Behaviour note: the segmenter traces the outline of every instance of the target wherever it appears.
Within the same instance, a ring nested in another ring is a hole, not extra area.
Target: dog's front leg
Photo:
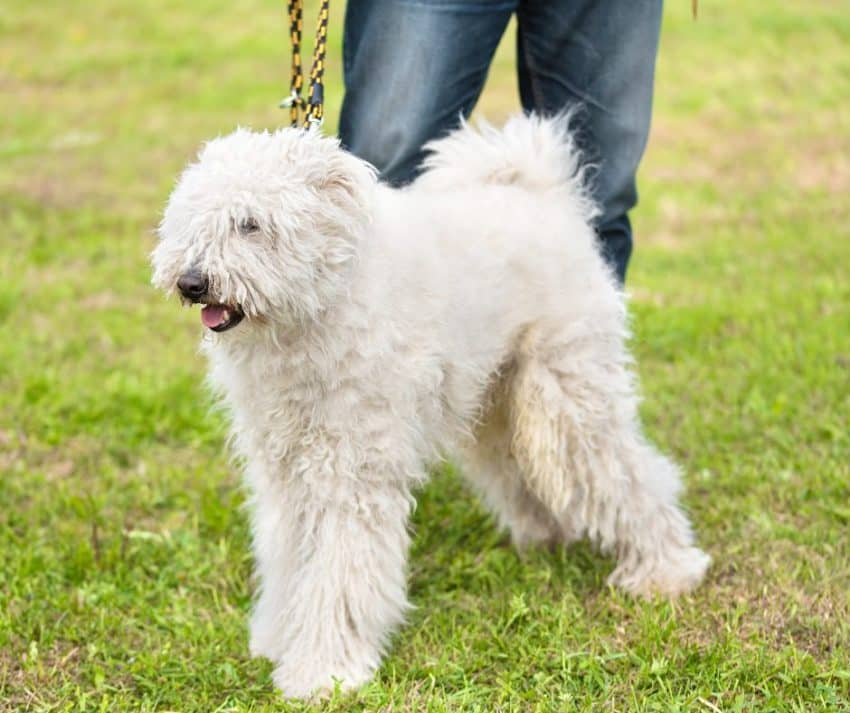
[[[370,679],[378,667],[392,631],[402,621],[406,607],[406,557],[409,541],[407,523],[412,501],[401,481],[372,473],[359,479],[328,472],[327,451],[313,469],[286,480],[255,473],[249,480],[252,486],[254,545],[260,588],[251,623],[251,653],[268,657],[275,663],[274,681],[287,697],[305,697],[333,689],[337,680],[344,689],[357,687]]]

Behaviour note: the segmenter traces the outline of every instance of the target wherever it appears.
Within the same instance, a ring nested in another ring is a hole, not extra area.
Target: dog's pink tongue
[[[222,324],[225,320],[225,316],[226,308],[222,305],[207,305],[201,309],[201,313],[202,323],[208,328],[214,328]]]

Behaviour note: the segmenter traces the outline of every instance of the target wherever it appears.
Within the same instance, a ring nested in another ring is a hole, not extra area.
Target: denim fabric
[[[549,115],[579,104],[575,127],[585,158],[595,166],[590,185],[603,212],[597,224],[603,254],[623,281],[632,247],[632,231],[627,212],[637,203],[635,174],[647,140],[651,113],[654,68],[661,20],[662,0],[349,0],[346,12],[344,44],[345,95],[340,122],[340,139],[349,150],[374,164],[388,182],[399,185],[413,180],[423,156],[422,144],[457,126],[460,115],[469,116],[480,94],[494,53],[513,13],[518,19],[517,70],[523,109]]]

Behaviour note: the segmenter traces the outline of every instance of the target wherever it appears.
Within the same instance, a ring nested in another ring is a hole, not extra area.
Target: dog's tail
[[[513,116],[500,130],[482,121],[475,128],[464,122],[461,127],[444,137],[428,143],[425,148],[428,153],[424,162],[425,172],[417,183],[437,188],[460,188],[480,183],[521,186],[533,191],[566,190],[580,205],[585,216],[589,220],[598,215],[598,210],[589,193],[587,172],[590,165],[585,164],[570,129],[573,112],[568,112],[550,117],[542,117],[534,114]]]

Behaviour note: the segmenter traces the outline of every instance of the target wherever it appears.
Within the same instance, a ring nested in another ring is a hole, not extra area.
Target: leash
[[[307,100],[302,97],[303,78],[301,55],[303,0],[289,0],[288,4],[290,25],[290,36],[292,48],[290,95],[280,103],[280,108],[289,108],[291,127],[298,127],[302,110],[304,114],[303,128],[307,129],[313,126],[321,126],[324,116],[324,77],[329,9],[329,0],[321,0],[310,74],[309,96]]]

